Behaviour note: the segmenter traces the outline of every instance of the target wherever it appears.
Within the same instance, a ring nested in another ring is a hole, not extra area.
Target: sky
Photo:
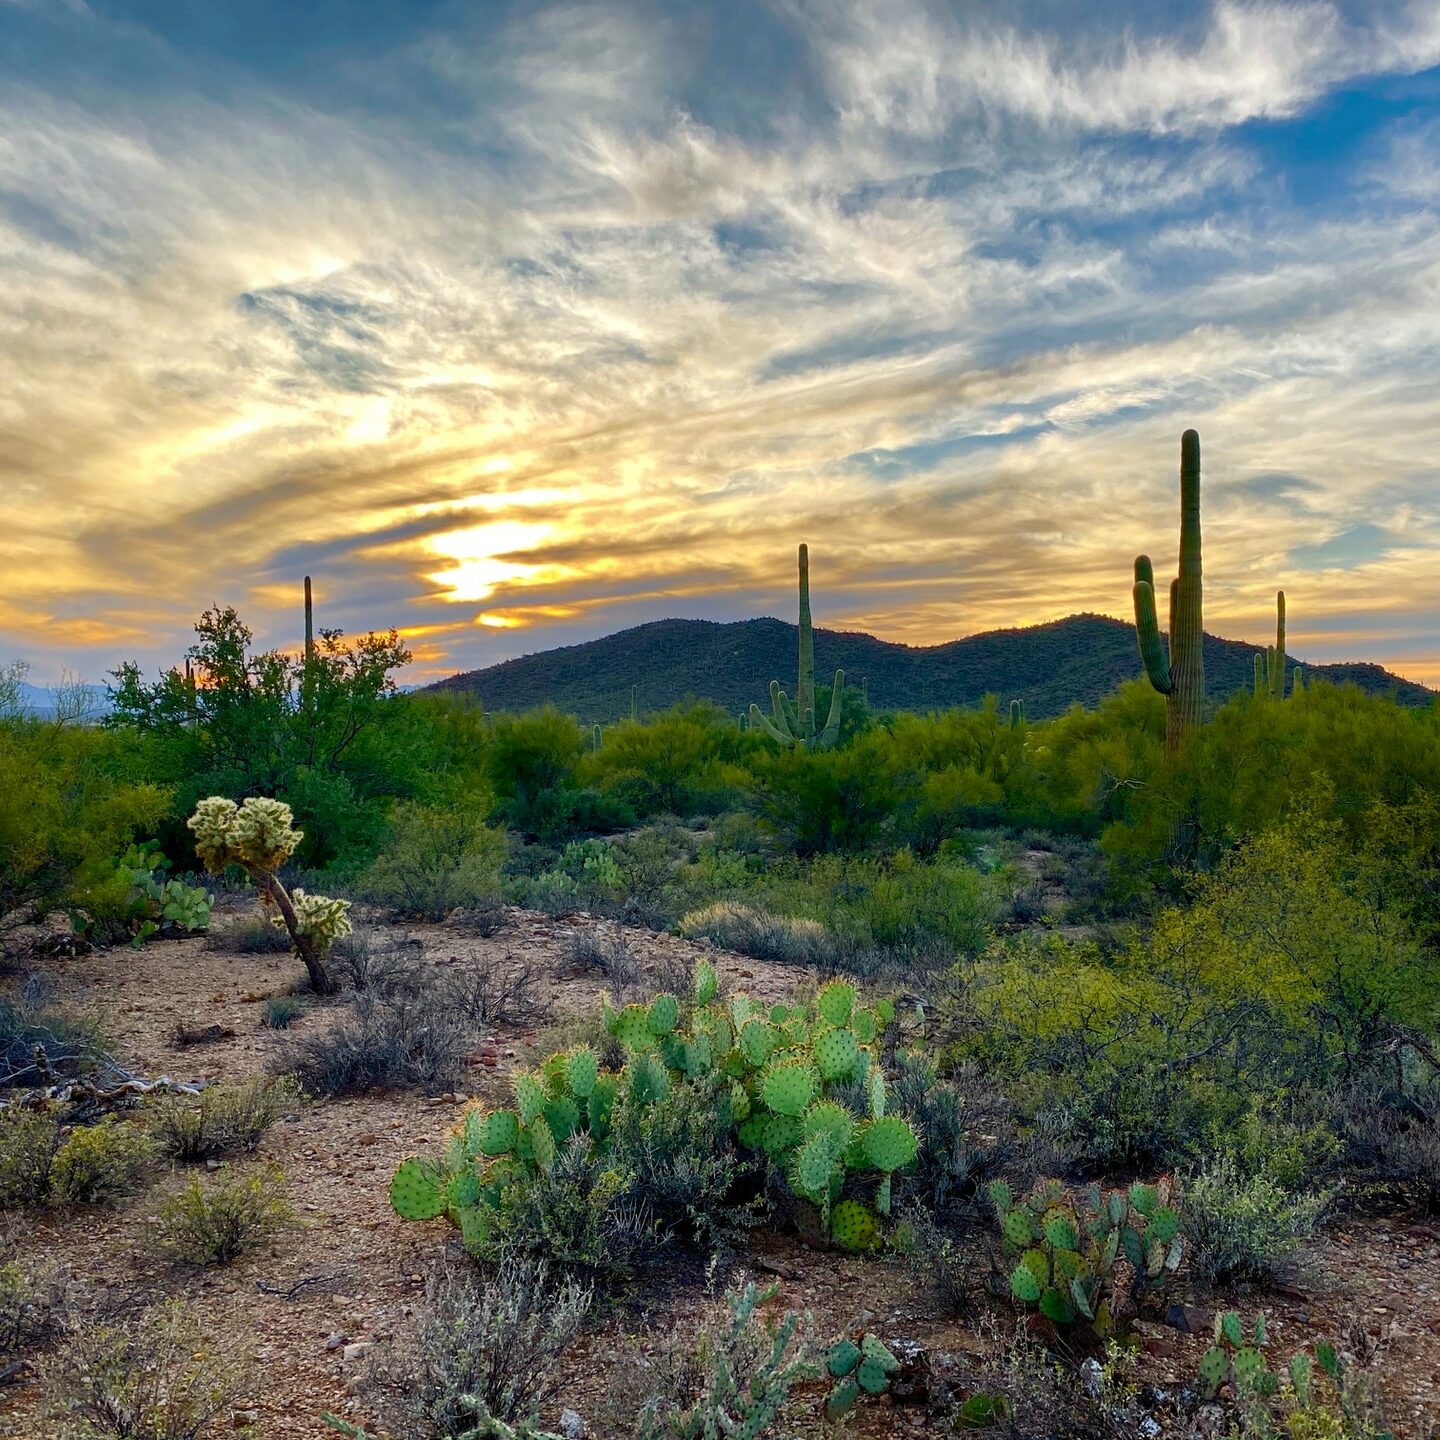
[[[809,541],[816,623],[921,645],[1086,610],[1127,617],[1134,553],[1151,552],[1162,580],[1175,564],[1179,432],[1203,437],[1207,629],[1256,642],[1273,634],[1275,588],[1287,590],[1291,652],[1306,660],[1371,659],[1440,685],[1440,0],[1088,3],[1065,0],[623,0],[560,4],[465,0],[0,0],[0,661],[28,658],[34,679],[174,663],[206,605],[235,604],[266,646],[299,642],[301,576],[314,576],[318,623],[357,632],[398,627],[415,653],[411,684],[664,617],[794,616],[794,545]]]

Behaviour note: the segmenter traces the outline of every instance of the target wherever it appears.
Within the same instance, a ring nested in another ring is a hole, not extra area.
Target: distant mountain
[[[109,693],[105,685],[91,684],[57,687],[61,691],[21,681],[19,688],[20,704],[25,713],[41,719],[54,719],[58,705],[63,700],[67,715],[86,722],[93,722],[104,716],[110,709]]]
[[[519,711],[551,703],[587,722],[614,720],[629,713],[632,684],[637,686],[641,712],[661,709],[687,697],[710,699],[734,713],[757,701],[766,706],[771,677],[793,691],[796,666],[796,626],[769,618],[726,623],[663,619],[577,645],[540,652],[437,682],[427,689],[470,691],[491,711]],[[868,680],[869,699],[875,708],[918,710],[973,705],[992,692],[1004,702],[1022,698],[1032,719],[1055,715],[1077,702],[1088,707],[1141,670],[1134,630],[1130,624],[1091,613],[1039,625],[984,633],[930,647],[910,647],[857,632],[815,631],[817,682],[842,667],[853,684]],[[1253,683],[1254,645],[1205,636],[1206,690],[1218,701]],[[1306,666],[1307,677],[1354,683],[1367,692],[1393,694],[1400,705],[1427,705],[1436,693],[1368,663]]]

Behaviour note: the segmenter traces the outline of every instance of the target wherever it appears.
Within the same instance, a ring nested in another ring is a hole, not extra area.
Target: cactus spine
[[[836,670],[828,716],[824,727],[817,733],[815,711],[814,658],[813,631],[810,602],[808,545],[801,543],[798,552],[799,592],[798,665],[796,700],[793,704],[777,681],[772,681],[770,688],[773,719],[765,716],[757,704],[750,707],[750,721],[783,746],[822,749],[834,748],[839,736],[844,684],[844,670]]]
[[[1199,724],[1204,691],[1203,633],[1202,601],[1203,595],[1200,512],[1200,443],[1197,431],[1187,429],[1181,438],[1181,530],[1179,550],[1179,572],[1170,586],[1170,627],[1168,660],[1161,639],[1156,608],[1153,568],[1148,555],[1135,558],[1133,595],[1138,642],[1147,675],[1154,689],[1167,698],[1165,748],[1169,753],[1179,748],[1185,734]]]

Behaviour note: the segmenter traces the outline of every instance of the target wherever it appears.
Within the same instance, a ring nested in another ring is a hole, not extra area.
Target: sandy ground
[[[29,1215],[19,1244],[67,1265],[96,1297],[109,1291],[181,1296],[215,1333],[236,1342],[255,1362],[255,1382],[214,1429],[222,1435],[254,1416],[257,1440],[315,1440],[330,1433],[319,1417],[328,1408],[358,1422],[372,1420],[359,1378],[369,1361],[343,1358],[346,1345],[379,1346],[411,1325],[426,1274],[450,1236],[445,1224],[406,1224],[393,1215],[386,1200],[389,1175],[402,1158],[434,1146],[471,1097],[503,1098],[509,1068],[526,1060],[533,1030],[478,1037],[463,1095],[391,1094],[299,1105],[268,1132],[257,1158],[280,1165],[300,1226],[261,1251],[220,1270],[179,1269],[157,1257],[145,1241],[145,1223],[172,1180],[164,1180],[123,1208]],[[118,1057],[149,1076],[233,1080],[269,1066],[277,1038],[260,1024],[266,997],[295,988],[298,966],[288,955],[242,955],[191,940],[115,950],[47,965],[57,998],[90,1011],[103,1022]],[[1273,1333],[1272,1357],[1360,1327],[1384,1344],[1383,1387],[1390,1424],[1400,1440],[1428,1440],[1440,1417],[1440,1228],[1368,1219],[1317,1238],[1303,1255],[1298,1279],[1281,1293],[1240,1298],[1244,1310],[1266,1309]],[[1014,1318],[1001,1307],[992,1323],[955,1321],[902,1262],[807,1251],[791,1236],[760,1230],[738,1263],[762,1281],[779,1280],[783,1303],[812,1312],[822,1339],[862,1323],[888,1340],[921,1346],[933,1396],[959,1388]],[[512,910],[500,932],[488,938],[437,925],[397,929],[429,965],[473,967],[524,963],[539,968],[555,1019],[589,1010],[599,981],[573,972],[569,941],[576,928],[620,929],[582,916],[563,921]],[[585,1416],[590,1435],[603,1435],[602,1398],[617,1352],[694,1316],[706,1302],[701,1280],[681,1265],[659,1291],[627,1297],[565,1357],[559,1402]],[[729,986],[768,998],[786,997],[803,975],[666,936],[630,929],[623,937],[641,963],[658,967],[709,952]],[[1205,1340],[1149,1320],[1141,1323],[1138,1380],[1172,1391],[1189,1380]],[[859,1435],[939,1434],[943,1423],[922,1392],[909,1404],[868,1406],[850,1426]],[[58,1428],[37,1412],[38,1387],[24,1378],[0,1390],[0,1434],[41,1439]],[[204,1045],[181,1046],[174,1036],[178,1025],[218,1024],[235,1035]],[[820,1435],[818,1392],[796,1404],[791,1433]],[[317,1007],[298,1023],[308,1027],[329,1024],[328,1007]],[[1166,1434],[1197,1433],[1168,1420],[1163,1408],[1156,1415]]]

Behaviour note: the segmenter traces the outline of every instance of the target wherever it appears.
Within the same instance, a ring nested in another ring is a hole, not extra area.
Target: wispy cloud
[[[189,615],[217,598],[240,604],[270,641],[293,643],[298,575],[314,572],[327,617],[352,629],[397,624],[416,639],[419,679],[667,614],[786,613],[794,541],[811,541],[823,620],[919,642],[1086,609],[1124,613],[1131,554],[1172,548],[1178,430],[1195,423],[1206,440],[1207,621],[1230,634],[1264,635],[1276,585],[1287,586],[1298,654],[1374,656],[1439,681],[1435,405],[1440,248],[1434,163],[1440,21],[1432,5],[1215,4],[1134,26],[1092,7],[1060,29],[922,1],[776,0],[750,17],[766,36],[763,64],[719,7],[666,10],[637,4],[428,10],[383,45],[239,60],[194,34],[72,11],[0,10],[0,562],[0,650],[96,673],[123,655],[173,656]],[[1367,98],[1354,153],[1305,170],[1340,90]]]

